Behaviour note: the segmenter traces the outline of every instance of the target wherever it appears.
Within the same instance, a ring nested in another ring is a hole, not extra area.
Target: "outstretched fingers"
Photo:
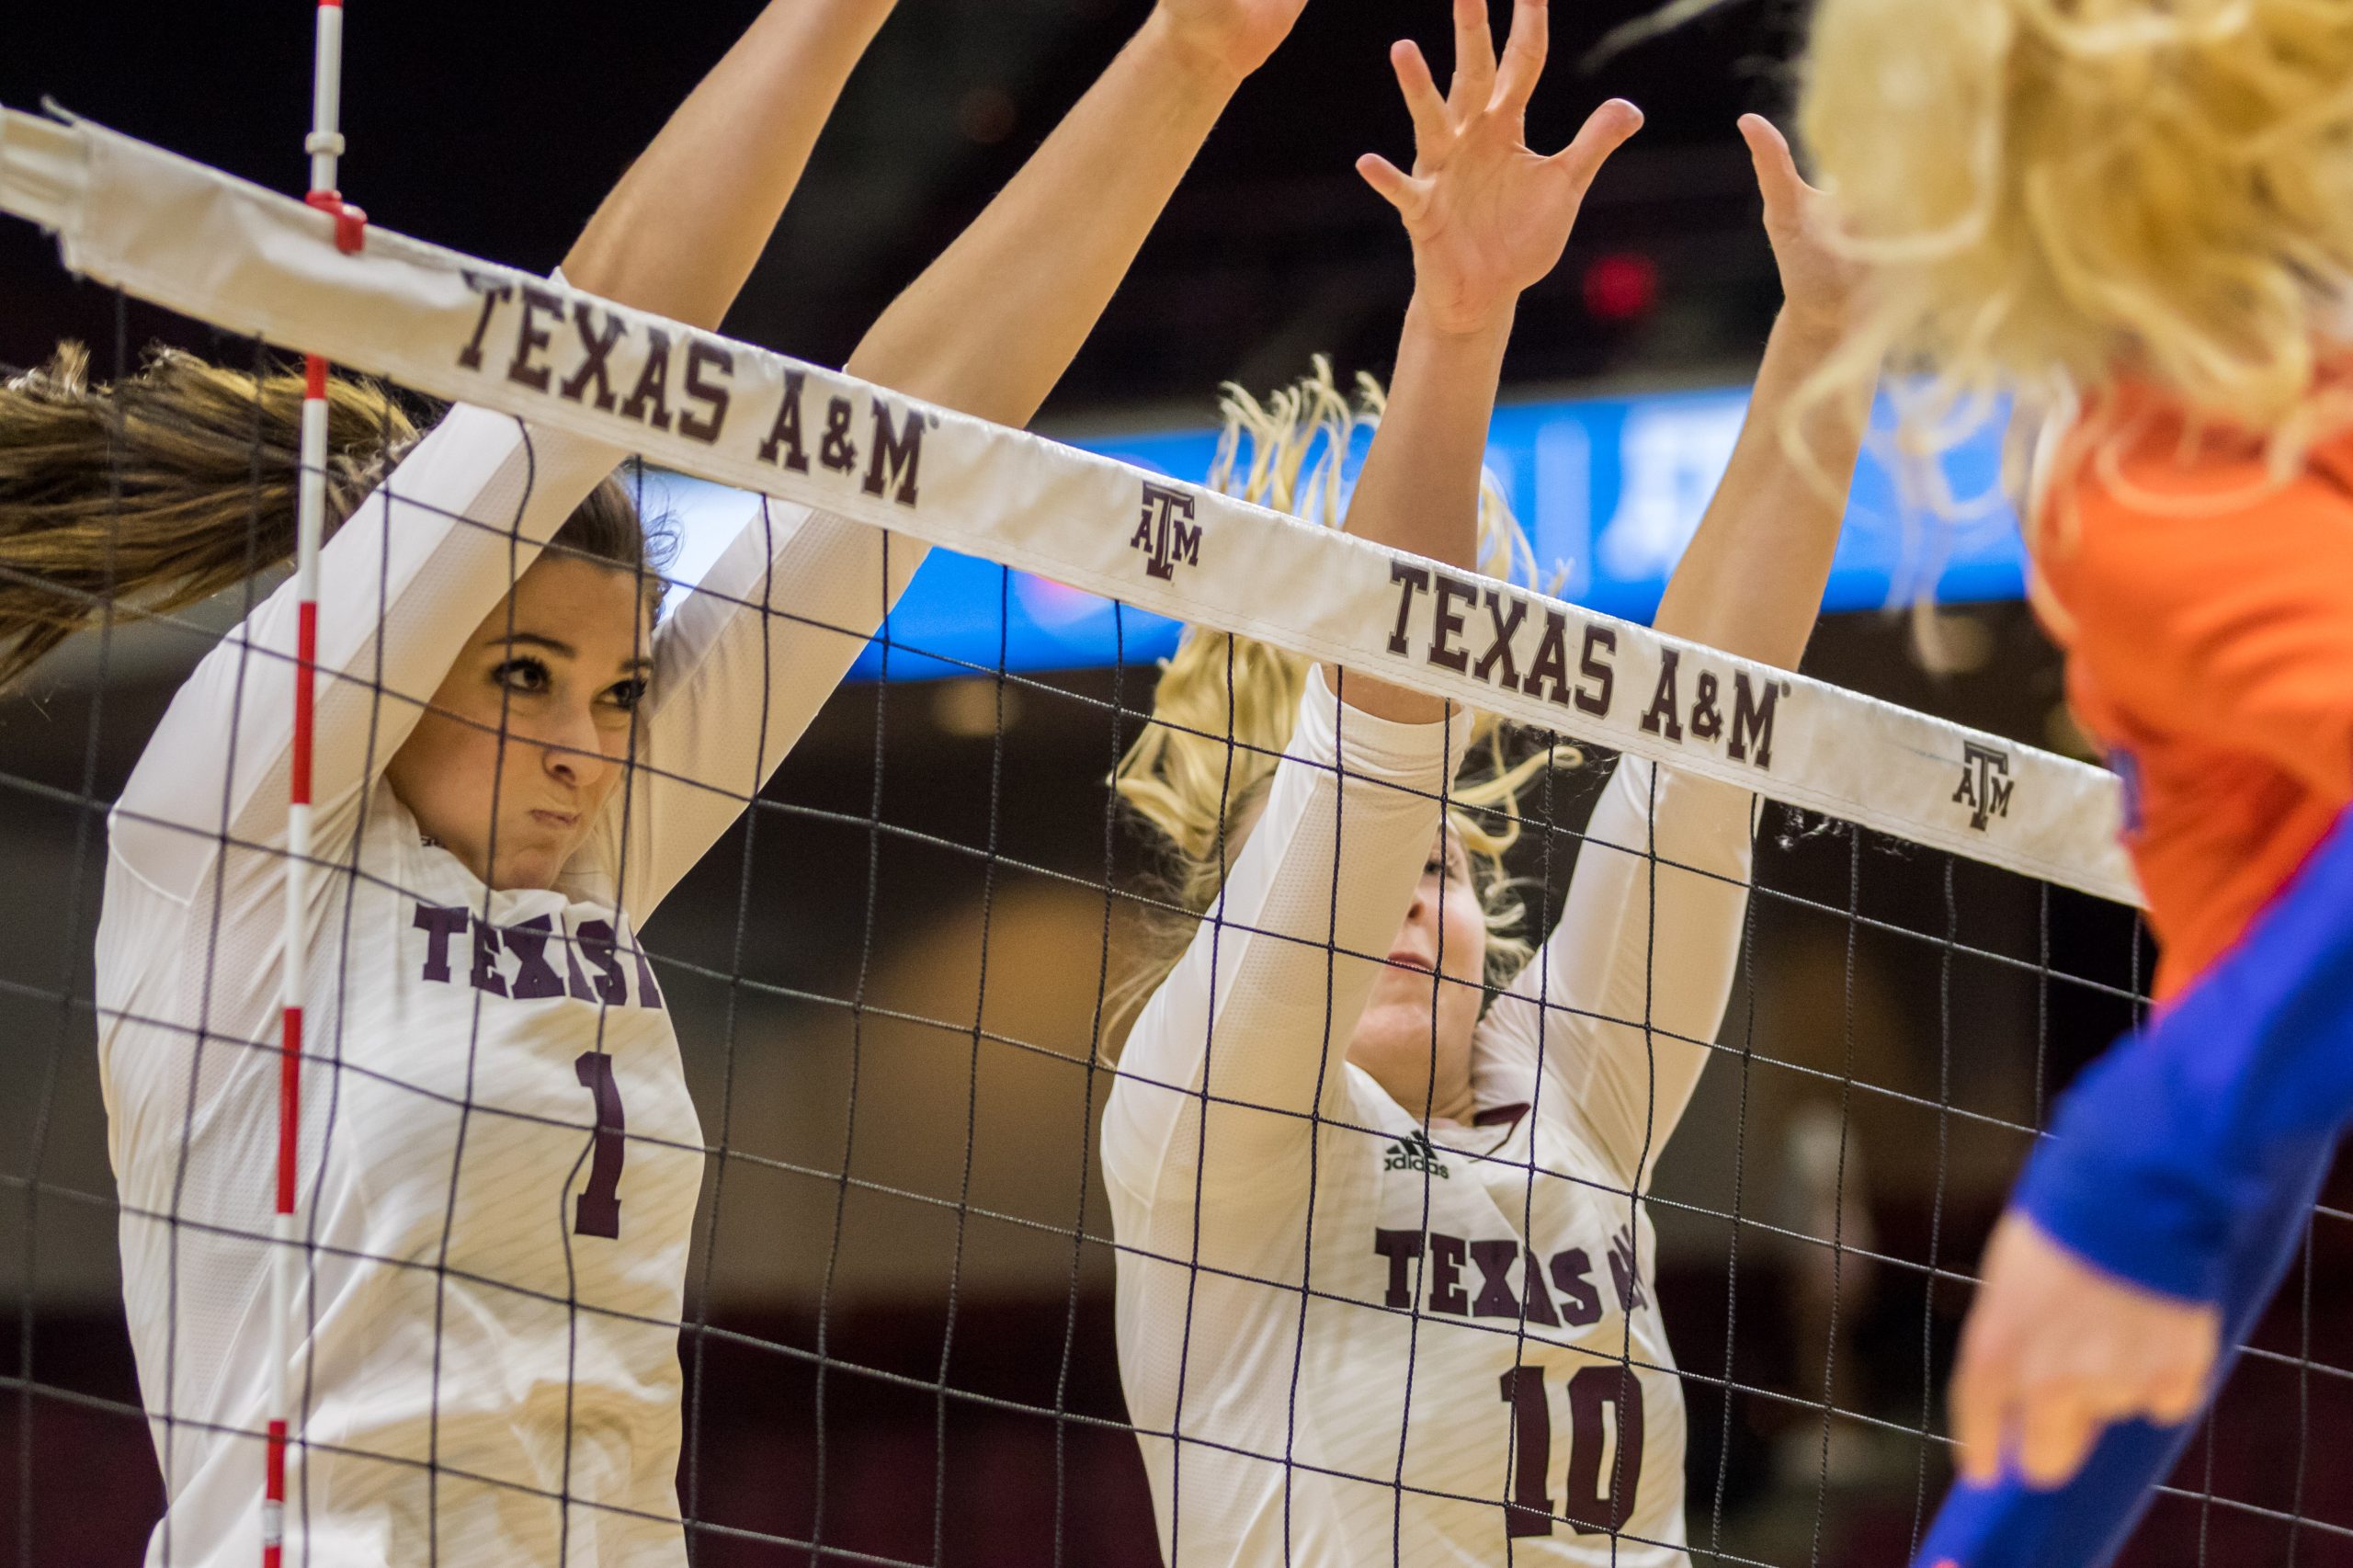
[[[1455,66],[1448,101],[1457,119],[1466,119],[1486,108],[1495,94],[1498,67],[1493,42],[1486,0],[1453,0]]]
[[[1964,1329],[1961,1356],[1949,1390],[1949,1426],[1957,1449],[1954,1467],[1964,1479],[1978,1485],[1990,1485],[2000,1476],[2005,1436],[2010,1415],[2010,1386],[1999,1362],[1987,1356],[1973,1319]]]
[[[1427,188],[1424,182],[1417,181],[1377,153],[1366,153],[1357,161],[1356,168],[1368,184],[1410,222],[1418,217],[1427,199]]]
[[[1546,0],[1516,0],[1512,25],[1495,82],[1493,103],[1498,108],[1514,115],[1524,113],[1541,75],[1549,49],[1549,7]]]
[[[2024,1403],[2019,1415],[2017,1451],[2019,1474],[2029,1487],[2049,1491],[2063,1485],[2079,1471],[2114,1412],[2102,1409],[2082,1390],[2069,1383],[2047,1390]]]
[[[1751,153],[1759,187],[1768,207],[1775,216],[1794,212],[1813,189],[1800,175],[1785,135],[1769,120],[1754,113],[1742,116],[1737,126]]]
[[[1452,142],[1453,131],[1446,101],[1438,92],[1427,62],[1416,44],[1409,40],[1400,40],[1391,46],[1392,63],[1414,126],[1417,147],[1423,157],[1441,157]]]
[[[1626,99],[1611,98],[1597,108],[1588,118],[1570,144],[1548,161],[1566,172],[1574,180],[1580,192],[1588,187],[1607,160],[1642,128],[1644,119],[1641,110]]]
[[[2163,1371],[2147,1392],[2146,1412],[2148,1418],[2159,1426],[2177,1426],[2195,1415],[2205,1403],[2211,1361],[2203,1368],[2187,1362]]]

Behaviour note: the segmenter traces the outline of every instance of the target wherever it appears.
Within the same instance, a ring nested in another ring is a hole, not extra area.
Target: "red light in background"
[[[1591,316],[1607,323],[1627,323],[1648,314],[1657,303],[1660,283],[1657,266],[1648,256],[1620,251],[1598,258],[1586,269],[1582,286],[1584,301]]]

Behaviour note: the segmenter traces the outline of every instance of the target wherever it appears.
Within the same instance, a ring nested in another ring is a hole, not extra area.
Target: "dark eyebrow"
[[[484,646],[532,646],[541,648],[567,658],[576,657],[576,650],[570,644],[557,639],[529,631],[514,631],[506,633],[494,633],[485,639]]]
[[[518,631],[508,634],[494,634],[485,640],[484,646],[515,648],[527,646],[541,648],[565,658],[578,657],[574,646],[561,640],[535,632]],[[623,661],[621,668],[631,676],[650,674],[655,668],[655,661],[649,655],[642,654]]]

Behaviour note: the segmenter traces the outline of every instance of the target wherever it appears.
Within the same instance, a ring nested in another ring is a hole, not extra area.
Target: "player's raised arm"
[[[1502,59],[1495,58],[1483,0],[1454,0],[1456,70],[1449,93],[1441,96],[1419,49],[1409,40],[1392,46],[1392,62],[1414,123],[1416,156],[1410,175],[1374,153],[1358,160],[1359,172],[1398,211],[1413,241],[1416,282],[1378,437],[1359,478],[1346,526],[1352,534],[1461,566],[1476,565],[1479,472],[1501,369],[1520,293],[1557,267],[1586,193],[1606,159],[1641,127],[1634,106],[1615,98],[1597,108],[1568,147],[1546,157],[1525,145],[1525,113],[1545,63],[1549,18],[1544,0],[1519,0]],[[1342,682],[1348,702],[1386,718],[1428,722],[1441,716],[1438,700],[1361,677]]]
[[[1515,979],[1489,1014],[1492,1069],[1515,1076],[1514,1098],[1530,1094],[1540,1062],[1547,1078],[1535,1100],[1542,1113],[1572,1118],[1636,1187],[1645,1184],[1707,1064],[1737,965],[1751,858],[1753,797],[1745,790],[1626,758],[1595,812],[1559,923],[1531,969]],[[1751,114],[1740,122],[1754,161],[1786,298],[1760,366],[1742,434],[1725,475],[1665,590],[1656,628],[1742,656],[1794,668],[1817,618],[1870,407],[1871,385],[1844,383],[1819,398],[1809,385],[1842,344],[1856,274],[1835,247],[1832,202],[1800,178],[1785,140],[1767,119]]]
[[[1001,424],[1026,425],[1075,356],[1232,95],[1289,34],[1306,0],[1161,0],[1141,30],[1015,178],[949,250],[909,287],[868,333],[847,365],[849,372]]]
[[[895,5],[897,0],[771,0],[745,33],[681,105],[642,156],[626,171],[563,260],[563,272],[574,286],[696,326],[717,330],[767,244],[852,70]]]
[[[1654,622],[1656,630],[1765,663],[1795,669],[1816,622],[1868,419],[1873,385],[1866,379],[1849,381],[1818,398],[1809,385],[1843,344],[1857,274],[1835,245],[1836,210],[1830,198],[1801,178],[1780,131],[1760,116],[1747,115],[1739,125],[1752,154],[1785,298],[1756,377],[1747,415],[1730,465],[1666,588]]]
[[[568,544],[631,573],[644,568],[643,535],[626,495],[604,482],[622,454],[610,448],[460,406],[409,449],[387,451],[407,425],[379,391],[347,386],[335,398],[338,517],[322,562],[314,795],[327,810],[387,769],[430,709],[448,710],[454,662],[545,545],[569,527]],[[679,109],[617,187],[565,261],[573,282],[647,310],[713,324],[732,300],[792,187],[845,79],[890,7],[890,0],[777,0]],[[189,776],[218,777],[234,757],[226,819],[239,836],[268,840],[282,831],[284,787],[270,782],[291,741],[290,708],[273,694],[297,643],[291,585],[265,601],[184,686],[125,792],[118,851],[137,857],[155,885],[185,892],[211,861],[222,823],[220,791],[185,788]],[[288,376],[263,385],[178,358],[119,392],[74,391],[99,420],[108,397],[154,416],[244,395],[258,414],[178,427],[235,432],[233,503],[219,507],[220,545],[188,538],[188,509],[98,508],[104,523],[72,534],[108,589],[174,608],[269,562],[250,553],[244,449],[256,417],[272,441],[291,451],[301,382]],[[489,865],[489,814],[469,801],[466,824],[440,824],[475,874],[497,883],[508,874]],[[21,514],[24,527],[70,529],[74,519],[54,506]],[[153,581],[124,580],[117,562],[154,560]],[[7,394],[52,406],[67,394],[62,386]],[[172,434],[169,420],[142,419],[142,429],[160,441]],[[505,723],[504,698],[487,709],[491,723]],[[560,858],[534,857],[549,875]]]
[[[1300,1191],[1266,1175],[1306,1155],[1317,1113],[1333,1106],[1347,1082],[1340,1063],[1429,869],[1439,864],[1440,799],[1467,738],[1467,718],[1433,698],[1346,674],[1333,686],[1311,675],[1286,754],[1256,813],[1238,810],[1216,776],[1121,780],[1131,801],[1181,846],[1181,817],[1207,815],[1217,856],[1244,842],[1213,909],[1131,1031],[1105,1130],[1106,1168],[1135,1192],[1191,1187],[1188,1119],[1211,1102],[1200,1176],[1251,1175],[1239,1188],[1257,1203],[1296,1209]],[[1505,54],[1497,61],[1482,0],[1455,0],[1456,72],[1450,95],[1440,94],[1417,47],[1398,43],[1392,60],[1414,121],[1418,153],[1411,175],[1373,155],[1358,168],[1406,222],[1417,277],[1389,399],[1348,512],[1349,532],[1467,567],[1477,562],[1480,469],[1503,356],[1520,292],[1556,266],[1585,194],[1603,162],[1641,123],[1633,106],[1614,99],[1598,108],[1569,148],[1547,158],[1524,144],[1525,109],[1545,60],[1543,0],[1519,0]],[[1467,1114],[1468,1061],[1433,1093],[1427,1044],[1369,1070],[1415,1116]],[[1156,711],[1181,703],[1188,681],[1223,682],[1225,668],[1205,668],[1198,649],[1164,676]],[[1464,923],[1477,915],[1456,909],[1452,950],[1413,951],[1420,967],[1478,965]],[[1204,785],[1216,798],[1188,801]]]
[[[1069,366],[1236,86],[1286,36],[1305,0],[1164,0],[1095,85],[976,222],[884,312],[848,360],[849,371],[894,390],[1005,424],[1025,424]],[[656,637],[656,676],[640,722],[641,772],[619,848],[632,907],[648,913],[736,816],[833,691],[928,553],[921,542],[794,506],[768,506],[755,517]]]

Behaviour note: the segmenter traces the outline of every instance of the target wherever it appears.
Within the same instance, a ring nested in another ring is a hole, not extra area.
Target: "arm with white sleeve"
[[[1560,918],[1539,954],[1510,982],[1482,1021],[1473,1081],[1483,1105],[1530,1104],[1538,1116],[1574,1128],[1634,1191],[1644,1187],[1713,1051],[1737,965],[1749,882],[1754,798],[1747,790],[1628,756],[1620,759],[1589,822]]]
[[[423,438],[322,549],[313,797],[325,819],[358,798],[413,729],[466,639],[623,453],[604,445],[460,405]],[[779,0],[764,13],[627,172],[564,259],[563,273],[573,285],[688,324],[714,327],[756,256],[846,80],[893,0]],[[293,736],[290,701],[299,609],[290,582],[256,608],[203,662],[180,690],[123,792],[112,843],[127,867],[167,897],[188,898],[228,840],[265,844],[283,840]]]
[[[1335,1114],[1346,1095],[1347,1046],[1440,830],[1443,794],[1461,761],[1469,719],[1438,699],[1344,670],[1335,698],[1319,671],[1309,682],[1288,753],[1211,914],[1132,1030],[1104,1125],[1106,1175],[1138,1194],[1185,1198],[1214,1184],[1221,1223],[1245,1226],[1267,1209],[1298,1210],[1318,1119]],[[1391,56],[1415,124],[1417,157],[1413,176],[1369,154],[1358,170],[1399,210],[1414,241],[1416,276],[1388,400],[1347,510],[1347,532],[1467,569],[1477,560],[1480,467],[1518,294],[1555,266],[1584,195],[1604,161],[1641,123],[1633,107],[1615,100],[1597,110],[1567,150],[1541,159],[1524,146],[1524,111],[1544,62],[1545,7],[1520,0],[1503,61],[1497,61],[1483,6],[1457,5],[1454,96],[1442,98],[1416,47],[1401,41]]]
[[[1754,800],[1748,790],[1625,757],[1590,821],[1560,920],[1535,960],[1512,982],[1483,1020],[1477,1086],[1486,1104],[1533,1097],[1539,1114],[1571,1119],[1635,1190],[1644,1187],[1711,1053],[1736,968],[1749,881]],[[1654,624],[1657,631],[1778,666],[1795,668],[1816,621],[1870,410],[1869,384],[1814,399],[1807,384],[1836,348],[1854,278],[1826,240],[1836,221],[1826,198],[1800,179],[1784,139],[1759,116],[1744,121],[1787,298],[1761,363],[1741,436],[1727,472],[1666,588]],[[1792,456],[1784,437],[1794,409],[1804,460]]]
[[[1148,1001],[1130,1033],[1105,1117],[1102,1149],[1106,1176],[1140,1198],[1215,1193],[1222,1220],[1248,1224],[1256,1202],[1287,1210],[1297,1209],[1320,1119],[1346,1116],[1346,1051],[1438,833],[1441,794],[1469,739],[1469,715],[1430,723],[1383,719],[1335,698],[1320,669],[1310,673],[1290,742],[1256,820],[1247,825],[1221,892],[1178,963]]]
[[[870,328],[845,367],[851,374],[917,398],[1013,426],[1031,420],[1098,320],[1168,199],[1238,85],[1290,30],[1305,0],[1165,0],[1005,190]],[[627,903],[644,917],[740,814],[842,679],[928,552],[921,542],[795,505],[766,501],[722,556],[655,636],[655,672],[640,719],[639,759],[618,858]]]

